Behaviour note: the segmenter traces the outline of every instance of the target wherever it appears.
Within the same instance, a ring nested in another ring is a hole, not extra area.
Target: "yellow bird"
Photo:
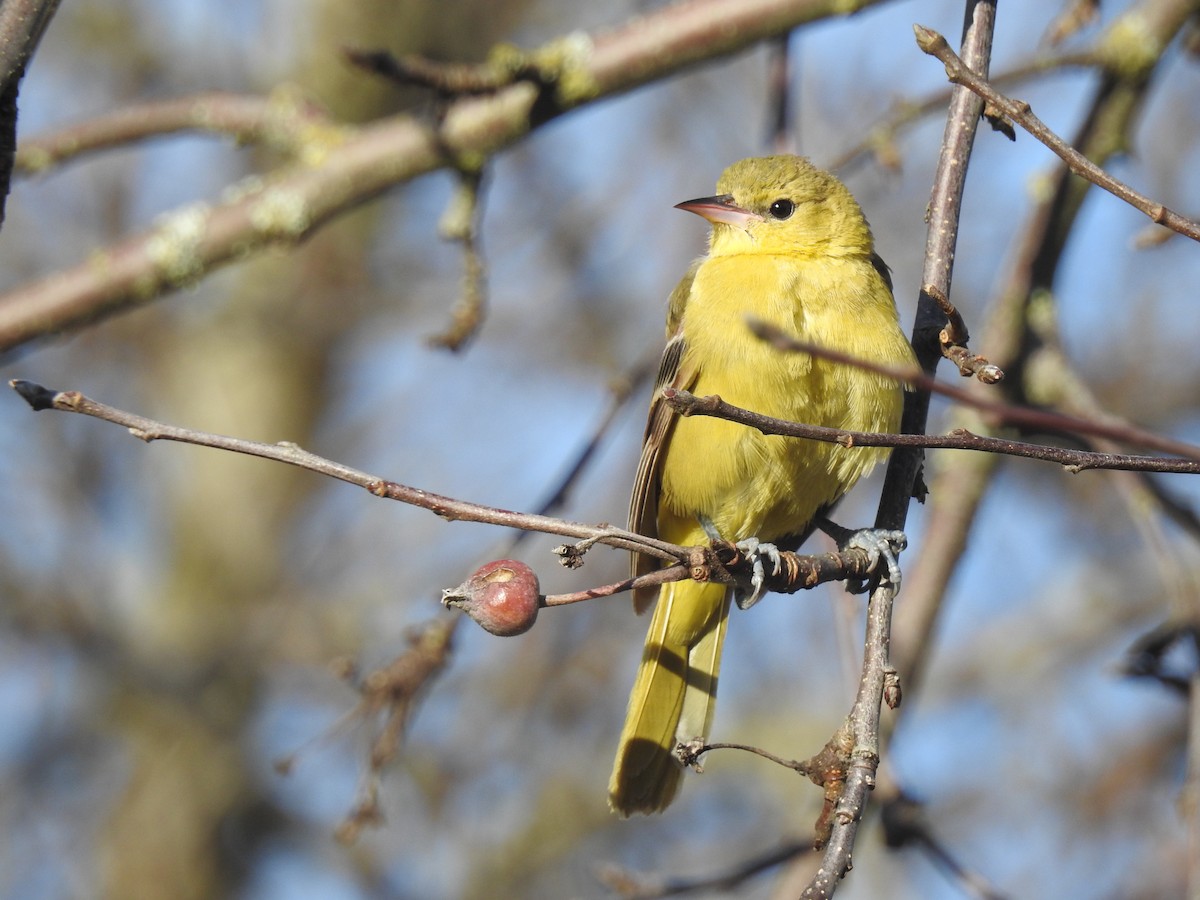
[[[670,297],[667,336],[630,508],[630,528],[681,545],[702,545],[715,536],[754,548],[758,540],[797,548],[852,485],[887,455],[887,449],[859,448],[762,434],[751,428],[710,417],[676,417],[659,396],[663,386],[681,388],[786,420],[850,430],[893,432],[899,428],[903,385],[879,375],[805,355],[778,350],[752,336],[745,320],[754,316],[799,339],[890,365],[916,364],[913,351],[899,325],[888,269],[874,250],[873,237],[858,203],[839,180],[796,155],[746,159],[727,168],[717,184],[718,195],[678,204],[713,223],[707,256],[695,261]],[[676,744],[707,737],[712,723],[720,659],[731,597],[723,584],[682,581],[660,587],[608,789],[611,808],[620,815],[662,811],[676,795],[682,775]],[[634,573],[650,571],[658,562],[637,556]],[[652,594],[634,597],[639,613],[652,602]]]

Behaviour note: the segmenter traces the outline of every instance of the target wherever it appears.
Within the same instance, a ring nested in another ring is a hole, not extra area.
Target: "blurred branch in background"
[[[0,295],[0,353],[74,328],[189,285],[218,268],[276,244],[295,245],[327,222],[401,183],[438,168],[481,165],[484,159],[561,114],[663,77],[700,62],[733,53],[806,22],[873,5],[881,0],[864,0],[850,5],[834,0],[697,0],[672,5],[596,35],[572,34],[529,52],[508,48],[496,52],[485,66],[498,88],[484,97],[473,91],[446,105],[433,125],[407,115],[383,118],[370,124],[296,133],[293,140],[304,163],[240,185],[231,199],[179,209],[154,228],[97,253],[88,262]]]
[[[35,177],[97,153],[183,133],[203,133],[227,137],[240,145],[257,145],[283,153],[290,160],[303,162],[305,150],[318,155],[322,139],[333,139],[336,123],[313,100],[304,97],[295,86],[281,86],[267,96],[211,92],[165,100],[136,103],[70,126],[22,139],[15,155],[16,174]]]

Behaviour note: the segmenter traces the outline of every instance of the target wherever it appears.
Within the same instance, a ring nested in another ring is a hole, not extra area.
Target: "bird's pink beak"
[[[725,224],[744,229],[753,221],[762,220],[762,216],[735,205],[731,194],[719,195],[691,200],[676,204],[675,208],[694,213],[713,223]]]

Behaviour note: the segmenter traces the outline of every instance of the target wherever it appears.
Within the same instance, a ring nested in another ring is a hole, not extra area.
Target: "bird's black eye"
[[[778,220],[784,220],[790,217],[793,213],[795,209],[795,204],[790,199],[778,199],[772,203],[769,208],[769,212],[772,217]]]

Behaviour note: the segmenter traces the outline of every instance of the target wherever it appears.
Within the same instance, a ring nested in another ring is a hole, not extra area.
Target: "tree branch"
[[[731,54],[804,23],[878,4],[873,0],[684,0],[608,31],[569,35],[528,53],[512,50],[497,53],[491,64],[515,73],[513,82],[491,94],[463,96],[448,104],[436,123],[428,124],[405,115],[386,118],[362,127],[344,125],[320,133],[303,162],[265,178],[250,178],[215,204],[195,204],[166,215],[152,228],[95,253],[86,262],[0,295],[0,353],[48,335],[67,331],[193,283],[216,269],[273,245],[294,245],[333,218],[355,208],[403,182],[439,168],[473,166],[561,114],[662,78],[698,63]],[[516,77],[533,69],[537,79]]]
[[[169,425],[100,403],[74,391],[58,392],[27,381],[13,380],[9,384],[36,411],[51,409],[82,414],[126,427],[134,437],[146,442],[168,440],[245,454],[291,465],[364,488],[373,495],[426,509],[449,521],[469,521],[582,539],[578,544],[556,547],[561,563],[571,569],[581,564],[583,554],[596,542],[685,564],[662,569],[641,577],[573,593],[542,598],[542,606],[560,606],[683,578],[732,584],[751,577],[754,561],[732,543],[717,541],[708,546],[685,547],[606,525],[587,525],[538,514],[517,512],[468,502],[390,481],[314,454],[290,442],[268,444]],[[779,571],[766,575],[765,588],[778,593],[793,593],[826,582],[869,578],[875,565],[867,551],[858,548],[840,552],[808,555],[782,551]]]
[[[769,323],[753,320],[749,324],[754,333],[781,349],[804,353],[870,371],[908,384],[918,391],[940,394],[965,406],[982,411],[998,425],[1018,427],[1026,430],[1083,435],[1108,439],[1193,459],[1200,459],[1200,447],[1160,435],[1114,417],[1101,421],[1072,414],[991,400],[976,393],[941,382],[919,370],[893,367],[862,359],[829,348],[795,339]],[[906,446],[902,443],[879,444],[879,446]],[[918,440],[907,446],[923,446]],[[763,417],[766,422],[781,421]]]
[[[666,389],[663,393],[670,405],[682,415],[705,415],[728,420],[752,427],[765,434],[780,435],[840,444],[846,447],[877,447],[972,450],[1039,460],[1058,464],[1073,472],[1096,469],[1186,474],[1200,474],[1200,448],[1191,448],[1190,458],[1164,458],[1078,450],[977,435],[965,429],[956,429],[947,435],[901,434],[859,432],[780,420],[729,404],[717,396],[698,397],[682,390]]]
[[[869,792],[874,788],[880,750],[879,726],[885,687],[893,670],[889,656],[894,586],[883,581],[873,589],[868,605],[862,669],[856,698],[844,724],[826,746],[836,748],[846,772],[830,822],[830,833],[820,867],[801,895],[806,900],[827,900],[850,868],[853,849]],[[950,287],[962,192],[981,104],[964,89],[953,93],[931,200],[925,260],[913,339],[919,365],[931,377],[942,354],[941,333],[945,320],[925,285],[934,287],[943,297],[952,297]],[[900,531],[904,526],[909,502],[917,486],[922,460],[919,449],[900,449],[891,455],[876,520],[877,528]],[[995,12],[995,0],[968,0],[964,21],[963,48],[969,67],[987,73]],[[901,428],[905,433],[924,433],[930,394],[925,390],[907,394]],[[849,732],[849,749],[842,754],[840,735]]]
[[[625,900],[656,900],[660,898],[679,896],[706,891],[735,891],[751,878],[766,870],[798,857],[812,853],[811,845],[806,841],[794,841],[738,864],[729,871],[712,876],[695,878],[673,878],[639,874],[614,866],[606,866],[597,873],[598,879],[609,889]]]
[[[971,72],[949,46],[944,37],[935,31],[916,25],[914,29],[920,49],[944,63],[949,80],[967,88],[1002,113],[1061,158],[1073,172],[1102,188],[1145,214],[1153,221],[1187,237],[1200,241],[1200,224],[1141,194],[1106,172],[1052,131],[1035,115],[1027,102],[1010,99],[994,88],[986,79]]]
[[[1043,343],[1031,326],[1031,304],[1037,297],[1052,298],[1061,258],[1091,183],[1073,176],[1066,166],[1054,168],[1033,213],[1016,229],[1021,238],[1004,280],[991,300],[982,340],[992,358],[1005,367],[1008,377],[1000,389],[1007,394],[1022,396],[1031,357]],[[956,455],[940,473],[924,518],[926,528],[920,557],[907,574],[908,601],[901,607],[894,648],[899,669],[911,694],[920,684],[949,581],[969,541],[974,520],[994,472],[994,456]],[[1081,111],[1082,122],[1072,143],[1098,166],[1124,148],[1137,111],[1143,105],[1158,56],[1146,56],[1133,47],[1123,47],[1123,41],[1160,49],[1168,47],[1196,4],[1164,0],[1142,0],[1117,15],[1093,44],[1092,53],[1101,67],[1101,80]],[[1042,303],[1036,317],[1053,316],[1052,306]],[[1177,510],[1179,518],[1190,518],[1190,511]],[[1133,69],[1127,64],[1135,58],[1142,63]],[[1037,392],[1044,395],[1044,382]]]
[[[522,513],[463,501],[387,480],[312,453],[291,442],[269,444],[168,425],[97,402],[76,391],[53,391],[28,381],[14,380],[9,384],[37,411],[50,409],[83,414],[126,427],[134,437],[144,441],[167,440],[209,447],[285,463],[364,488],[374,496],[398,501],[428,510],[448,521],[480,522],[576,538],[671,560],[687,559],[687,549],[662,541],[606,525],[594,526],[533,514]]]

